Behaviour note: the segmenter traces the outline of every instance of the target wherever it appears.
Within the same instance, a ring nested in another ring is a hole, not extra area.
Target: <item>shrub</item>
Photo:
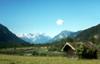
[[[40,54],[36,51],[33,51],[32,54],[34,56],[36,56]]]
[[[95,48],[91,48],[87,47],[83,44],[80,44],[76,51],[77,54],[79,58],[92,59],[97,59],[97,49]]]

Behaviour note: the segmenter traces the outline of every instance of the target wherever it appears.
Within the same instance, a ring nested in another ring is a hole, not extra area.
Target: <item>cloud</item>
[[[64,24],[64,20],[62,19],[58,19],[56,22],[57,25],[60,26]]]

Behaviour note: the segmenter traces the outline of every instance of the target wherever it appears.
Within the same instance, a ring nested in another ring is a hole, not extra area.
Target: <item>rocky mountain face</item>
[[[18,37],[13,33],[6,27],[4,25],[0,24],[0,48],[13,47],[22,46],[24,46],[31,45],[27,42],[26,42]]]

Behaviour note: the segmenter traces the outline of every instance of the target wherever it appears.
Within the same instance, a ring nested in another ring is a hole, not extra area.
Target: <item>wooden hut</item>
[[[66,43],[61,50],[62,51],[66,52],[67,57],[68,56],[72,56],[75,55],[75,50],[76,50],[70,43],[66,42]]]

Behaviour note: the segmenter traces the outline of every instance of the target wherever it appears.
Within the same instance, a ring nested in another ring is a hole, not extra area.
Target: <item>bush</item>
[[[80,44],[79,47],[78,47],[76,52],[79,58],[92,59],[97,59],[97,49],[93,48],[89,48],[85,46],[83,45],[85,44]]]
[[[36,51],[33,51],[32,54],[34,56],[36,56],[40,54]]]

